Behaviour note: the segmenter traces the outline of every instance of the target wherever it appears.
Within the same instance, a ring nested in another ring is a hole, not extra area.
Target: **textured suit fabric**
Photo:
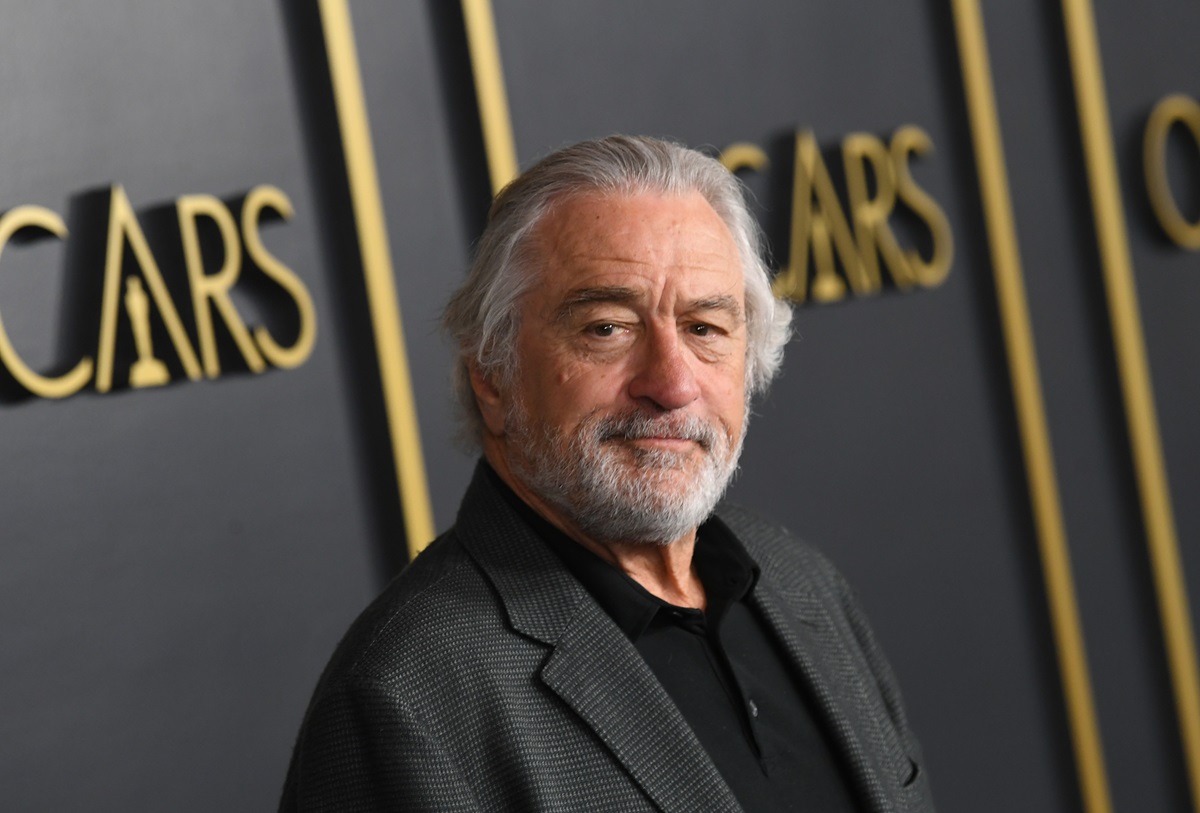
[[[511,508],[480,469],[463,500],[456,526],[428,547],[355,622],[321,678],[298,737],[281,802],[280,811],[665,811],[739,811],[738,803],[685,722],[630,641]],[[919,747],[909,728],[892,674],[843,580],[824,558],[780,529],[729,506],[717,513],[763,569],[751,600],[781,643],[798,680],[807,687],[865,808],[873,813],[914,813],[933,809]]]

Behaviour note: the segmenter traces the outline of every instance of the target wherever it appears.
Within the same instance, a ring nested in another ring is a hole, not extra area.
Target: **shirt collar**
[[[495,487],[540,539],[558,555],[568,569],[631,640],[636,641],[660,610],[679,609],[653,595],[621,570],[571,538],[526,504],[485,461],[485,469]],[[693,560],[707,598],[706,619],[710,625],[716,626],[730,605],[744,598],[757,582],[760,570],[747,551],[719,518],[713,516],[703,523],[698,530]]]

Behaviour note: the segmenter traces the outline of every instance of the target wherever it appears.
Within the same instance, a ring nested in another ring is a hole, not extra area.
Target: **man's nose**
[[[681,409],[700,397],[700,390],[693,366],[696,360],[689,352],[681,336],[674,329],[648,331],[635,361],[637,368],[629,386],[629,394],[633,399],[644,402],[648,401],[658,408],[664,410]]]

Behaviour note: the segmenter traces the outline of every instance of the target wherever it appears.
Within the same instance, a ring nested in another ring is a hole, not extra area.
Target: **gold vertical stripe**
[[[1200,811],[1200,692],[1195,643],[1178,546],[1129,249],[1093,9],[1089,0],[1063,0],[1063,9],[1101,263],[1145,530],[1194,809]]]
[[[461,0],[464,18],[492,191],[495,195],[518,174],[518,165],[493,13],[490,0]]]
[[[974,149],[1004,337],[1052,625],[1083,804],[1086,813],[1109,813],[1112,809],[1063,520],[1023,278],[987,47],[979,0],[954,0],[954,15]]]
[[[434,526],[414,401],[380,193],[349,9],[347,0],[320,0],[320,10],[346,164],[349,187],[360,247],[386,411],[410,557],[415,555],[434,538]]]

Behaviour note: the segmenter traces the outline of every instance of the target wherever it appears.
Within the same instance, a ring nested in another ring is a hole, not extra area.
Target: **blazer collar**
[[[837,643],[831,620],[820,619],[821,609],[810,605],[810,614],[799,614],[789,609],[790,603],[781,599],[779,591],[769,583],[755,590],[752,600],[787,653],[796,679],[805,687],[837,750],[848,767],[853,786],[858,789],[869,810],[883,813],[892,809],[880,782],[880,766],[874,758],[879,748],[869,746],[866,738],[874,739],[879,724],[863,711],[871,705],[862,675],[848,660],[848,653]]]
[[[594,602],[590,602],[571,620],[542,671],[541,679],[594,731],[661,811],[684,813],[699,810],[736,812],[742,810],[726,783],[668,695],[624,633]]]
[[[581,605],[591,599],[586,591],[565,569],[558,558],[534,533],[493,484],[485,463],[480,460],[460,506],[455,529],[464,547],[488,578],[497,592],[510,624],[517,632],[550,645],[557,641]]]
[[[821,590],[806,571],[778,566],[773,552],[739,521],[740,509],[725,516],[726,525],[741,538],[762,569],[762,576],[751,595],[751,603],[756,607],[787,654],[794,676],[807,691],[848,771],[866,809],[874,813],[889,813],[897,807],[885,788],[897,786],[892,774],[910,770],[909,763],[890,765],[884,755],[895,752],[904,757],[895,733],[883,719],[882,703],[869,673],[848,646],[854,634],[836,621],[831,611],[832,597],[828,590]],[[800,544],[793,539],[776,532],[770,544]]]
[[[519,633],[540,641],[553,649],[540,672],[539,679],[586,723],[661,811],[687,813],[697,810],[741,811],[733,795],[686,722],[631,642],[498,492],[480,463],[460,509],[456,530],[461,541],[495,588],[512,627]]]
[[[456,528],[460,540],[494,586],[512,629],[553,649],[538,677],[585,722],[664,813],[699,810],[740,811],[734,796],[668,695],[625,635],[499,493],[480,462],[461,505]],[[888,813],[896,808],[885,789],[892,786],[883,757],[895,735],[880,718],[876,690],[848,647],[852,633],[839,627],[828,606],[829,600],[805,574],[775,567],[770,549],[757,543],[758,534],[745,532],[736,512],[724,516],[725,525],[744,543],[763,570],[751,599],[786,652],[795,677],[806,687],[870,812]],[[772,542],[788,543],[777,536]]]

